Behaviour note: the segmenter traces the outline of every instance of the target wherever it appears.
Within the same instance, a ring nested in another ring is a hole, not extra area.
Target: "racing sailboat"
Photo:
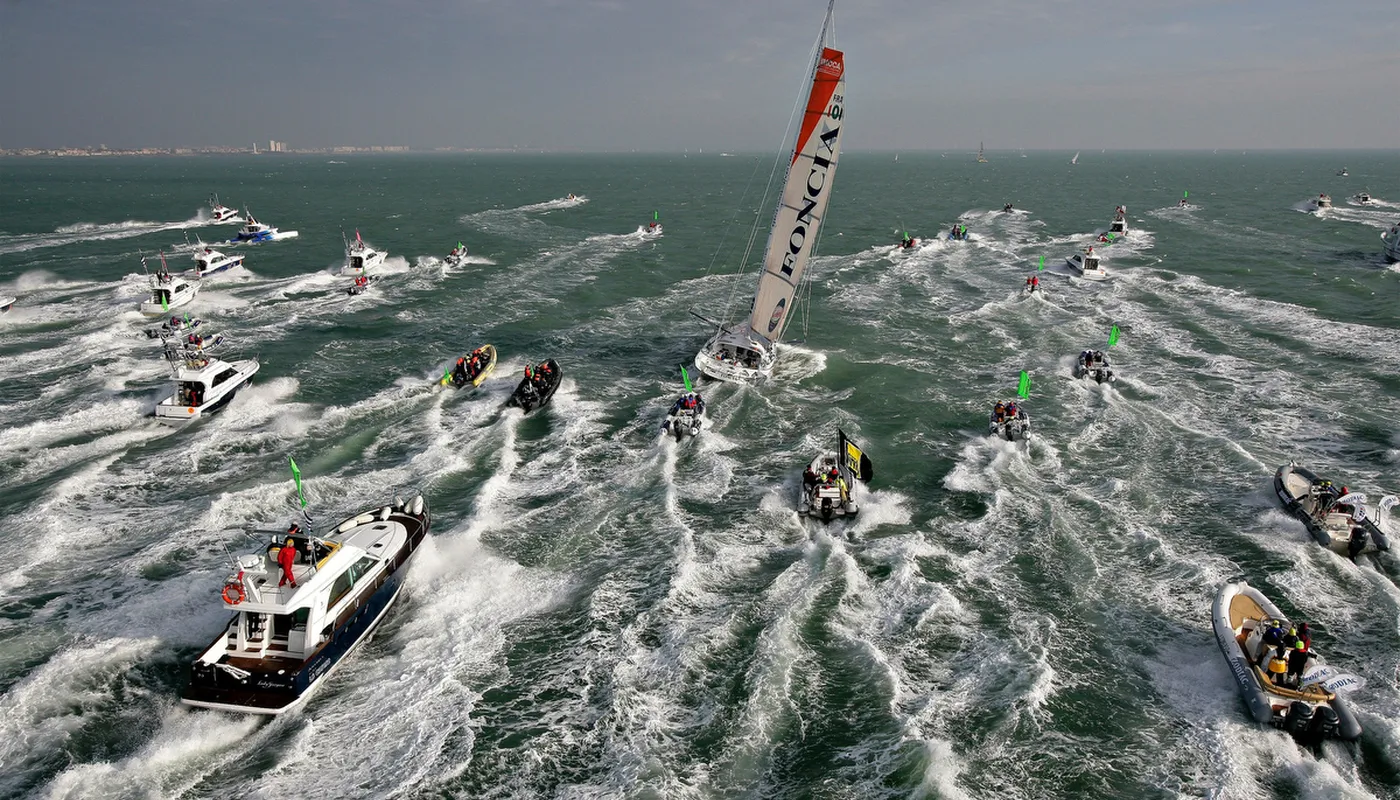
[[[985,158],[984,153],[983,143],[979,140],[979,148],[977,156],[977,163],[989,163],[987,159]]]
[[[731,324],[704,319],[717,329],[694,359],[697,369],[713,379],[732,381],[753,381],[771,377],[777,349],[817,240],[836,170],[843,128],[844,104],[844,53],[826,46],[835,0],[830,0],[806,88],[807,101],[788,166],[763,259],[763,269],[747,321]]]

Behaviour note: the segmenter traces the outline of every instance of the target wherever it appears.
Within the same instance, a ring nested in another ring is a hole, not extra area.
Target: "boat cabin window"
[[[353,256],[351,259],[351,265],[352,269],[359,269],[363,268],[363,258],[359,256]]]
[[[236,376],[237,374],[237,369],[229,368],[220,373],[214,379],[212,383],[213,386],[217,386]]]
[[[364,556],[343,573],[337,577],[333,584],[328,602],[328,608],[333,606],[349,592],[354,585],[370,571],[376,562],[376,559]]]

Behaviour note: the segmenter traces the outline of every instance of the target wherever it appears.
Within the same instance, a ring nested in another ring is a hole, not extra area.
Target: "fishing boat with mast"
[[[159,255],[162,264],[155,274],[150,274],[151,296],[139,305],[139,311],[146,316],[162,316],[171,309],[191,303],[198,291],[199,286],[181,276],[171,275],[162,251]],[[148,267],[144,255],[142,261],[143,270]]]
[[[700,372],[716,380],[747,382],[770,378],[777,358],[777,350],[813,254],[832,189],[840,148],[845,108],[844,54],[826,45],[835,1],[830,0],[804,93],[806,102],[798,134],[794,143],[763,259],[763,269],[747,320],[731,324],[696,315],[717,329],[694,359]]]
[[[206,245],[194,253],[193,258],[195,262],[195,276],[201,279],[213,274],[225,271],[242,265],[245,257],[241,255],[229,256]]]
[[[407,569],[429,532],[431,519],[424,497],[415,490],[404,490],[338,523],[320,536],[294,523],[285,533],[276,532],[254,552],[234,558],[221,594],[223,608],[234,615],[191,666],[190,680],[180,699],[187,705],[232,712],[275,715],[297,708],[377,627],[399,595]]]
[[[249,382],[259,369],[261,363],[255,358],[229,362],[212,356],[203,346],[205,340],[197,334],[190,334],[196,341],[174,341],[167,346],[165,356],[171,367],[175,386],[156,404],[153,413],[157,421],[167,424],[181,424],[194,421],[223,409],[233,398],[238,390]]]
[[[245,243],[252,244],[298,237],[298,231],[283,231],[258,221],[245,209],[245,224],[233,238],[227,241],[228,244],[236,244]]]
[[[383,264],[387,256],[386,252],[377,250],[363,240],[357,228],[355,243],[345,241],[346,259],[341,271],[342,275],[365,276],[369,270]]]
[[[217,194],[212,194],[210,198],[210,206],[211,222],[215,224],[234,223],[242,221],[236,209],[230,208],[221,204]]]

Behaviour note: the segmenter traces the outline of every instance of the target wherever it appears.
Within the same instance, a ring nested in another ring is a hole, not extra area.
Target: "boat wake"
[[[154,222],[130,220],[116,223],[79,223],[60,227],[50,233],[0,235],[0,254],[7,254],[92,241],[100,241],[133,238],[163,231],[189,229],[209,224],[206,216],[197,216],[182,222]]]

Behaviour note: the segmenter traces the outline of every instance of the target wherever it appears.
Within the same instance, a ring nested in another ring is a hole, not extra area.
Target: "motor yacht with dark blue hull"
[[[274,715],[298,708],[353,650],[370,637],[399,595],[406,571],[430,529],[430,515],[423,497],[416,493],[343,520],[328,536],[317,536],[295,527],[277,536],[264,551],[240,557],[222,591],[223,604],[236,614],[219,636],[192,665],[189,685],[180,699],[188,705],[225,711]],[[296,585],[277,585],[289,569]]]

